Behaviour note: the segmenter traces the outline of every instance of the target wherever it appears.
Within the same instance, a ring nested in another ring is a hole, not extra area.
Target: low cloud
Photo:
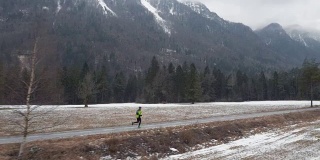
[[[319,8],[320,4],[320,0],[195,0],[201,2],[205,4],[210,10],[216,13],[221,17],[227,20],[235,22],[240,22],[245,24],[249,26],[253,29],[257,29],[265,26],[271,23],[278,23],[284,26],[294,25],[297,24],[307,28],[311,28],[315,29],[320,30],[320,10]]]

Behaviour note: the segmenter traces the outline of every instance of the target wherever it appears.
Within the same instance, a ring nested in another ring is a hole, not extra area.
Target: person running
[[[136,122],[132,122],[132,126],[134,123],[138,123],[138,127],[139,129],[141,124],[141,120],[142,114],[141,107],[138,107],[140,108],[136,111],[136,115],[137,121]]]

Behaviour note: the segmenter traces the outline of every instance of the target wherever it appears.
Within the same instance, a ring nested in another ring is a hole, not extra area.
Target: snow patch
[[[47,6],[43,6],[42,8],[43,10],[47,10],[48,12],[49,8]]]
[[[171,33],[170,29],[169,28],[166,24],[167,22],[158,14],[158,10],[151,5],[147,0],[141,0],[141,4],[150,12],[153,14],[157,22],[163,29],[166,33],[170,35]]]
[[[97,0],[99,4],[103,9],[105,15],[109,14],[107,13],[110,12],[113,16],[117,16],[116,13],[111,10],[104,1],[105,0]]]
[[[302,38],[301,34],[299,34],[299,38],[302,43],[307,47],[308,47],[307,43],[305,42],[304,38]]]
[[[191,9],[199,14],[202,14],[204,10],[204,8],[203,8],[201,3],[197,2],[190,2],[188,1],[183,3],[191,8]]]
[[[109,155],[108,156],[102,157],[101,156],[100,160],[109,160],[113,158]]]
[[[174,148],[170,148],[171,151],[176,152],[180,152],[178,150]]]
[[[267,46],[271,44],[272,40],[270,38],[268,43],[267,41],[266,44]]]
[[[170,9],[170,13],[171,15],[175,15],[174,10],[174,5],[172,5],[172,7]]]
[[[62,9],[61,0],[58,0],[57,3],[57,8],[56,13],[60,13],[58,12]]]
[[[172,155],[164,159],[172,160],[173,159],[221,159],[219,158],[226,159],[240,159],[252,156],[256,157],[258,159],[259,156],[264,156],[267,154],[274,154],[279,149],[284,149],[287,151],[296,150],[293,145],[301,141],[306,140],[310,136],[310,132],[302,133],[304,134],[299,134],[300,131],[305,130],[310,130],[310,128],[301,128],[285,133],[271,132],[263,133],[251,136],[228,143],[215,146],[185,153],[176,155]],[[296,159],[301,153],[312,152],[307,148],[302,148],[297,152],[301,152],[299,153],[295,152],[296,155],[292,154],[287,156],[294,156],[293,159]],[[315,156],[320,156],[320,154],[315,151],[311,151],[314,153],[309,155],[312,159]],[[315,142],[312,147],[317,146],[319,142]],[[274,155],[276,160],[278,155]]]

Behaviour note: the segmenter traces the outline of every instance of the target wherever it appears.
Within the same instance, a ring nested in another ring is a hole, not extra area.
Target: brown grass
[[[287,125],[298,124],[302,122],[310,122],[320,120],[320,111],[309,111],[311,112],[295,113],[257,118],[231,121],[202,124],[186,126],[166,128],[161,128],[150,130],[144,130],[110,134],[55,140],[51,140],[28,143],[25,156],[24,154],[24,159],[56,159],[65,160],[88,159],[88,160],[95,159],[109,155],[117,159],[124,159],[128,157],[138,157],[141,159],[156,159],[170,155],[175,153],[169,149],[172,148],[176,148],[181,153],[188,151],[197,145],[206,143],[216,139],[216,143],[211,145],[223,143],[256,133],[257,133],[283,127]],[[15,159],[17,154],[19,145],[15,144],[8,145],[0,145],[0,159],[8,160]]]

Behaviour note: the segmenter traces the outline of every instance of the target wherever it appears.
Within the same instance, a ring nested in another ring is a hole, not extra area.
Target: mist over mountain
[[[320,58],[317,38],[310,38],[314,34],[299,34],[294,30],[284,30],[279,24],[272,24],[258,31],[253,31],[247,26],[240,23],[235,23],[227,21],[212,12],[204,5],[198,2],[170,0],[27,0],[0,0],[0,54],[2,63],[8,65],[23,64],[23,55],[31,53],[35,37],[42,37],[38,48],[46,64],[56,68],[75,66],[81,66],[87,62],[91,67],[97,67],[103,65],[108,65],[111,71],[120,69],[126,72],[136,72],[143,71],[148,67],[153,56],[157,57],[163,65],[167,65],[171,62],[176,65],[186,62],[191,62],[201,67],[207,66],[220,68],[225,71],[242,70],[252,72],[263,70],[289,69],[293,67],[300,66],[305,58]],[[303,40],[296,35],[307,36]]]
[[[282,58],[286,59],[286,63],[289,63],[299,65],[303,59],[308,59],[317,58],[319,54],[319,51],[313,49],[308,47],[307,45],[298,39],[295,39],[292,35],[294,34],[288,34],[293,32],[287,32],[281,25],[276,23],[272,23],[264,28],[256,31],[256,32],[270,49],[278,53]]]
[[[292,25],[294,26],[289,26],[285,27],[285,29],[289,36],[294,40],[302,44],[306,47],[312,50],[317,53],[320,49],[320,31],[319,31],[312,29],[305,28],[301,26],[297,25]]]

